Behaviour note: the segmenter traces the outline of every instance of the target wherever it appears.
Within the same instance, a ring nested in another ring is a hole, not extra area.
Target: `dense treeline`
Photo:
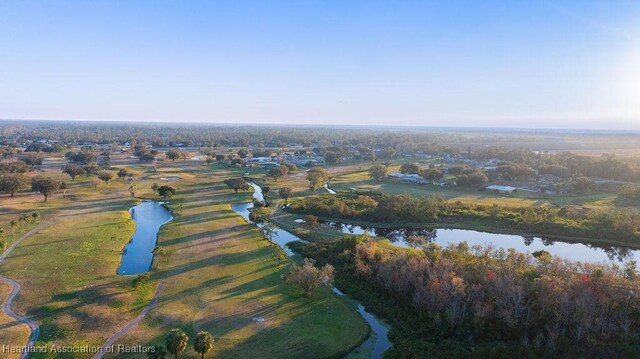
[[[543,253],[536,258],[522,253],[478,247],[469,248],[465,243],[445,248],[429,245],[422,250],[400,251],[383,250],[362,238],[346,237],[338,241],[307,244],[297,243],[292,246],[306,257],[315,258],[319,264],[331,263],[337,270],[336,283],[338,287],[361,300],[372,310],[392,322],[391,338],[394,344],[389,356],[399,358],[452,357],[637,357],[640,353],[640,343],[636,334],[640,328],[640,299],[637,295],[640,285],[634,261],[622,268],[573,263]]]
[[[520,207],[514,208],[496,205],[477,205],[453,201],[446,201],[440,196],[422,197],[413,197],[405,195],[389,195],[376,192],[366,193],[341,193],[337,195],[322,195],[299,200],[290,205],[289,210],[295,213],[310,214],[326,218],[365,221],[393,225],[412,224],[433,225],[439,222],[450,224],[463,223],[468,220],[481,220],[492,228],[509,231],[516,230],[526,233],[596,238],[604,237],[619,240],[632,241],[640,239],[640,211],[630,208],[615,210],[598,210],[569,206],[560,208],[542,207]]]
[[[554,154],[535,152],[525,148],[511,149],[500,147],[488,147],[479,150],[473,153],[471,157],[482,160],[497,159],[518,164],[525,164],[537,170],[539,174],[551,174],[560,177],[568,178],[572,176],[581,175],[626,181],[636,181],[640,180],[640,169],[638,163],[628,159],[622,159],[610,154],[605,154],[599,157],[585,156],[569,152],[562,152]]]

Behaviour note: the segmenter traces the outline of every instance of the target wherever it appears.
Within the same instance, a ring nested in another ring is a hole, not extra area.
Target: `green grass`
[[[337,298],[327,289],[321,289],[311,298],[305,297],[298,289],[282,284],[280,277],[287,269],[287,264],[280,265],[271,257],[276,248],[268,245],[256,228],[247,223],[230,209],[230,203],[248,201],[252,198],[249,192],[234,194],[221,183],[225,177],[244,175],[244,169],[236,169],[213,165],[213,172],[204,169],[190,170],[191,178],[176,182],[180,189],[179,194],[170,202],[182,204],[183,210],[161,230],[160,243],[167,251],[166,257],[158,261],[152,273],[152,281],[162,281],[163,285],[157,308],[150,312],[142,323],[120,342],[130,344],[160,344],[168,331],[175,327],[182,327],[192,338],[198,330],[209,330],[216,339],[213,355],[217,357],[323,357],[336,355],[358,345],[366,336],[368,328],[352,306]],[[190,345],[185,357],[194,356]]]

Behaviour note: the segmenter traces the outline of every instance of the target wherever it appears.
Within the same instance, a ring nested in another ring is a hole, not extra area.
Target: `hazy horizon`
[[[640,130],[640,8],[635,1],[606,2],[533,0],[507,3],[495,0],[481,3],[468,1],[436,2],[283,2],[261,3],[241,2],[81,2],[52,3],[20,1],[0,1],[0,44],[5,55],[0,58],[0,118],[41,120],[118,121],[237,124],[359,125],[372,126],[575,129]]]

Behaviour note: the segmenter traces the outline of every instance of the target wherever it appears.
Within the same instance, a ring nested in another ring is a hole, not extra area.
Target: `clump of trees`
[[[162,196],[163,198],[167,198],[171,197],[177,193],[177,189],[173,187],[168,185],[164,185],[159,187],[158,187],[157,191],[158,195]]]
[[[189,337],[181,328],[174,328],[166,335],[164,342],[164,346],[158,345],[154,345],[147,355],[148,359],[164,359],[167,353],[171,354],[176,359],[180,357],[186,350],[189,344]],[[193,348],[195,352],[199,354],[202,359],[213,349],[214,341],[214,337],[208,331],[199,331],[196,336],[193,343]]]
[[[307,173],[306,179],[308,180],[310,189],[313,191],[315,190],[316,186],[322,186],[326,183],[329,178],[329,175],[327,170],[323,168],[319,167],[315,167],[310,169]]]
[[[0,191],[7,193],[12,197],[18,192],[22,190],[27,188],[29,184],[29,179],[26,174],[20,173],[8,173],[0,176]]]
[[[97,173],[97,177],[101,180],[106,184],[108,184],[115,176],[114,172],[103,170]]]
[[[369,177],[373,180],[379,181],[383,179],[387,176],[387,172],[388,170],[387,166],[381,165],[375,165],[370,167],[368,171]]]
[[[460,186],[473,187],[478,188],[483,187],[487,184],[489,179],[486,173],[479,169],[463,169],[456,177],[456,184]]]
[[[279,197],[285,200],[285,203],[288,203],[289,198],[292,196],[292,189],[289,187],[281,187],[278,191]]]
[[[303,266],[293,263],[287,274],[283,275],[283,281],[294,285],[301,289],[307,296],[311,296],[316,289],[321,285],[332,286],[334,278],[334,268],[331,264],[326,264],[320,268],[315,266],[315,261],[305,257]]]
[[[336,280],[341,289],[363,301],[367,307],[393,323],[391,357],[421,357],[426,351],[435,357],[559,357],[569,356],[600,357],[635,357],[640,355],[640,340],[636,334],[640,327],[640,299],[635,294],[640,288],[635,262],[629,262],[624,268],[570,262],[542,253],[538,258],[514,251],[477,246],[471,247],[463,243],[442,248],[431,243],[422,250],[392,251],[379,248],[376,244],[357,237],[347,237],[330,243],[299,244],[302,254],[336,266],[338,275]]]
[[[75,163],[71,163],[66,165],[62,168],[62,172],[70,176],[72,181],[74,181],[76,177],[80,175],[85,174],[85,169],[80,165]]]
[[[618,194],[618,199],[624,200],[635,201],[640,201],[640,186],[629,184],[627,184],[622,187]]]
[[[97,157],[92,153],[87,151],[82,151],[76,152],[70,151],[65,154],[65,158],[69,161],[74,163],[83,164],[95,163],[97,161]]]
[[[34,176],[31,181],[31,185],[32,191],[40,193],[44,196],[44,202],[46,202],[49,196],[56,191],[60,190],[62,186],[62,182],[49,177],[39,176]]]
[[[19,160],[16,161],[0,163],[0,174],[13,173],[24,173],[28,172],[32,170],[32,167],[24,162]]]
[[[230,189],[234,191],[234,193],[239,193],[237,192],[241,190],[243,191],[247,191],[250,189],[250,185],[242,178],[232,178],[224,180],[225,185]]]

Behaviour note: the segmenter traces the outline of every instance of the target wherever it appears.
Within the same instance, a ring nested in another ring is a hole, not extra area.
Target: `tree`
[[[400,168],[400,172],[403,174],[418,174],[419,170],[420,170],[418,165],[414,164],[402,164]]]
[[[199,353],[202,359],[204,359],[206,354],[213,348],[214,339],[210,333],[205,331],[200,331],[196,336],[195,341],[193,347],[195,352]]]
[[[157,183],[154,182],[151,186],[150,188],[151,188],[154,193],[157,193],[159,187]]]
[[[314,229],[319,227],[320,225],[320,223],[319,218],[313,215],[306,215],[304,219],[304,226],[310,229]]]
[[[97,175],[98,178],[107,184],[115,177],[114,173],[110,171],[102,170],[104,171],[100,171]]]
[[[141,288],[146,286],[150,279],[150,275],[147,271],[147,273],[138,274],[138,275],[133,281],[133,287],[137,289]]]
[[[0,227],[0,252],[2,252],[7,249],[7,244],[6,237],[4,233],[5,230],[4,227]]]
[[[174,187],[166,185],[162,185],[164,186],[160,186],[157,191],[159,195],[165,198],[168,198],[174,196],[177,191]]]
[[[165,155],[166,155],[167,158],[172,160],[172,162],[181,157],[181,155],[179,151],[175,150],[168,150]]]
[[[331,286],[334,278],[334,267],[329,264],[327,264],[321,268],[314,267],[315,261],[305,257],[303,267],[293,263],[289,271],[283,278],[285,283],[291,283],[302,289],[307,296],[311,296],[317,287],[323,284],[327,286]]]
[[[420,176],[424,178],[424,179],[432,182],[440,179],[444,176],[443,175],[442,171],[439,170],[434,168],[427,168],[429,169],[420,170],[419,172]]]
[[[215,156],[216,161],[220,163],[224,161],[225,159],[225,155],[223,154],[219,154]]]
[[[405,238],[405,242],[410,248],[414,249],[418,247],[423,246],[428,243],[427,239],[421,236],[414,235],[410,235]]]
[[[44,202],[46,202],[49,196],[55,192],[55,191],[59,190],[61,186],[61,182],[54,179],[41,176],[36,176],[32,178],[32,190],[41,193],[44,197]]]
[[[12,236],[17,228],[18,230],[19,222],[16,220],[11,220],[10,223],[11,234]]]
[[[131,174],[127,169],[123,168],[121,169],[119,169],[119,171],[117,173],[118,178],[123,179]]]
[[[275,182],[280,178],[286,175],[289,171],[288,167],[283,165],[270,169],[267,173],[267,177],[273,178],[274,182]]]
[[[209,164],[213,163],[215,159],[211,156],[207,156],[205,160],[207,164]]]
[[[312,191],[316,189],[314,188],[318,185],[322,186],[328,180],[329,176],[327,170],[323,168],[319,167],[315,167],[311,169],[307,172],[306,178],[309,182],[309,185]]]
[[[279,266],[283,261],[285,261],[288,257],[286,253],[281,247],[277,246],[275,251],[272,256],[278,263]]]
[[[31,216],[31,221],[35,223],[37,223],[40,217],[40,214],[37,212],[33,212],[29,215]]]
[[[171,330],[165,339],[165,346],[167,350],[170,354],[173,354],[175,359],[176,359],[183,353],[187,346],[189,338],[184,331],[178,328],[176,328]]]
[[[223,180],[225,184],[236,193],[240,190],[246,191],[249,190],[250,186],[241,178],[230,178],[230,179]]]
[[[76,177],[80,175],[85,174],[85,171],[81,165],[73,163],[69,164],[68,164],[63,167],[62,172],[67,174],[71,177],[72,181],[75,180]]]
[[[379,181],[385,178],[387,174],[387,167],[383,165],[375,165],[371,167],[368,169],[369,176],[371,179]]]
[[[93,174],[97,174],[100,169],[100,167],[94,162],[82,166],[86,176],[89,176]]]
[[[579,176],[574,178],[571,182],[571,186],[574,191],[579,194],[583,194],[588,192],[594,189],[595,185],[593,181],[589,178],[585,176]]]
[[[0,177],[0,191],[2,191],[10,194],[12,198],[15,194],[15,193],[23,189],[27,188],[29,182],[28,178],[25,174],[19,173],[11,173]]]
[[[327,151],[324,156],[326,162],[332,164],[337,163],[341,161],[341,158],[339,154],[335,152],[331,151]]]
[[[466,170],[462,173],[456,176],[456,183],[460,186],[478,187],[477,188],[485,186],[488,182],[488,176],[482,171],[478,169],[473,170]]]
[[[240,158],[246,158],[249,154],[248,150],[244,149],[239,149],[237,153]]]
[[[289,199],[292,195],[292,189],[289,187],[281,187],[278,192],[280,197],[280,198],[284,199],[287,204]]]
[[[270,191],[272,189],[268,186],[261,186],[263,195],[267,195]]]

